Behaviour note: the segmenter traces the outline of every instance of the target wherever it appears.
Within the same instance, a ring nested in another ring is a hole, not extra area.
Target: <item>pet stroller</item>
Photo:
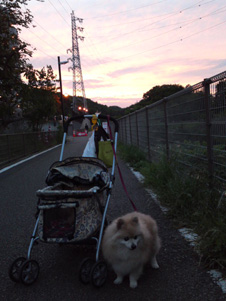
[[[67,244],[96,244],[96,260],[89,258],[85,258],[82,262],[79,271],[79,279],[84,283],[92,282],[94,286],[99,287],[103,285],[107,277],[107,268],[106,264],[103,260],[99,260],[100,249],[104,228],[107,224],[106,215],[110,198],[111,190],[113,186],[115,166],[116,159],[114,155],[111,172],[110,174],[107,168],[103,161],[97,158],[81,157],[76,157],[68,158],[63,160],[63,155],[68,127],[71,121],[87,118],[92,118],[92,115],[81,115],[70,118],[64,125],[64,134],[60,157],[60,160],[52,164],[48,172],[46,180],[47,187],[41,189],[36,192],[38,198],[36,220],[35,226],[32,234],[26,258],[22,257],[17,258],[11,265],[9,271],[10,278],[15,282],[21,282],[26,285],[30,285],[35,282],[39,274],[39,263],[35,260],[31,259],[31,253],[34,243],[39,240],[46,243]],[[117,147],[118,123],[115,119],[109,116],[99,115],[99,120],[106,119],[110,129],[110,121],[114,122],[114,140],[111,140],[113,146],[114,154]]]

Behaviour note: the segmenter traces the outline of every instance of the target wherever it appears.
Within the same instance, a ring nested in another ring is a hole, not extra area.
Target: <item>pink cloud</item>
[[[31,1],[29,7],[34,17],[36,27],[29,30],[23,30],[22,37],[37,49],[30,61],[36,69],[51,64],[58,75],[57,55],[63,60],[68,59],[67,49],[71,47],[71,9],[74,9],[77,17],[84,18],[83,24],[76,25],[84,27],[84,32],[77,32],[85,37],[84,42],[79,41],[79,46],[84,83],[87,97],[104,104],[111,105],[128,106],[140,100],[143,94],[156,85],[179,83],[183,85],[196,83],[207,77],[212,76],[225,70],[225,50],[226,38],[224,31],[226,23],[219,24],[224,21],[226,8],[224,0],[212,1],[205,1],[189,4],[178,0],[150,1],[144,0],[140,3],[134,0],[119,1],[115,0],[103,1],[95,0],[91,2],[87,0],[78,0],[75,5],[75,0],[59,1],[52,0],[43,2]],[[67,71],[71,63],[62,67],[63,89],[72,94],[72,72]]]

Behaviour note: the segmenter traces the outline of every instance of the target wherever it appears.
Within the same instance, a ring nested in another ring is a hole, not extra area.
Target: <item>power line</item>
[[[204,1],[205,0],[202,0],[196,4],[186,8],[180,11],[182,13],[184,11],[197,6],[200,7],[204,5],[205,4],[207,4],[215,1],[217,0],[210,0],[206,2],[202,3],[204,4],[198,4],[200,3]]]
[[[91,43],[92,49],[94,49],[97,55],[97,60],[98,60],[100,64],[101,64],[105,63],[99,58],[101,56],[98,51],[90,36],[88,34],[87,32],[87,39],[88,38],[89,39]],[[89,47],[87,47],[89,52],[90,52]],[[93,53],[94,52],[90,53],[93,54]],[[86,33],[87,31],[86,29]]]
[[[54,39],[54,40],[65,48],[65,45],[63,44],[58,40],[41,25],[36,21],[34,21],[38,26]],[[30,30],[30,32],[34,35],[39,39],[43,41],[44,43],[50,47],[55,50],[55,48],[51,45],[36,34]],[[50,57],[52,58],[54,57],[52,57],[45,52],[40,50],[39,48],[38,50],[44,53]],[[57,12],[58,13],[60,12],[52,5],[55,9]],[[53,4],[50,2],[49,0],[50,4]],[[57,1],[61,2],[59,0]],[[84,59],[83,62],[85,61]]]
[[[171,42],[155,47],[151,49],[147,50],[137,53],[127,56],[117,59],[112,59],[111,62],[116,61],[114,62],[124,61],[129,58],[132,57],[146,53],[152,51],[157,50],[164,47],[180,42],[183,42],[184,40],[201,33],[212,29],[225,23],[226,23],[226,20],[224,20],[224,21],[209,27],[200,31],[196,32],[192,34],[181,38]]]
[[[205,0],[201,0],[196,4],[192,6],[187,7],[179,11],[168,13],[170,14],[160,15],[161,16],[165,16],[165,17],[159,20],[158,20],[146,25],[133,30],[116,36],[107,38],[109,40],[114,40],[122,37],[123,36],[131,34],[137,31],[141,31],[143,29],[151,26],[167,19],[170,18],[175,15],[180,14],[181,14],[181,12],[192,8],[206,4],[217,0],[212,0],[205,2],[201,5],[199,4]],[[151,19],[153,19],[152,17]],[[114,26],[116,26],[115,24]]]
[[[179,22],[172,24],[169,25],[169,24],[156,28],[153,29],[159,29],[165,27],[167,27],[176,25],[181,24],[183,25],[185,22],[185,27],[188,24],[190,24],[202,19],[203,19],[207,17],[219,14],[226,11],[224,10],[226,9],[222,9],[226,7],[226,6],[224,6],[212,12],[207,14],[194,19],[184,20],[186,21],[180,22]]]
[[[59,41],[52,35],[44,28],[39,24],[38,23],[36,20],[36,24],[37,24],[46,32],[50,35],[59,43],[64,47],[66,46],[64,45]],[[55,9],[57,12],[58,13],[59,13],[57,9],[52,5]],[[98,59],[101,65],[102,63],[104,62],[102,62]],[[50,4],[53,4],[50,2],[49,0]],[[61,2],[59,0],[57,1]],[[61,6],[62,6],[62,5],[60,2]],[[66,11],[65,8],[64,10]],[[38,35],[37,37],[39,38]],[[49,43],[48,45],[50,46]],[[83,61],[84,63],[84,60]]]
[[[56,62],[56,58],[50,55],[42,50],[39,49],[37,50],[43,53],[48,56]],[[25,42],[27,41],[23,39],[25,43],[29,43],[27,42]]]
[[[156,50],[166,46],[180,42],[182,42],[184,40],[201,33],[221,25],[225,23],[226,23],[226,19],[225,21],[219,23],[205,29],[192,34],[183,38],[181,38],[172,42],[162,45],[159,46],[145,51],[128,56],[118,59],[115,59],[115,61],[119,61],[124,60],[130,57],[136,56],[144,53],[149,52],[153,50]]]
[[[60,0],[58,0],[58,1],[64,10],[67,14],[71,14],[69,13],[68,12],[63,5]]]
[[[179,27],[174,28],[163,33],[155,35],[155,36],[150,37],[146,39],[140,40],[139,43],[149,40],[159,37],[168,33],[174,31],[178,29],[181,29],[180,25]],[[131,43],[124,46],[123,46],[116,48],[110,50],[110,51],[114,51],[125,48],[130,47],[135,44],[138,44],[137,40],[135,43]],[[104,51],[104,53],[110,52],[108,51]]]
[[[70,25],[67,21],[57,9],[51,2],[52,1],[48,0],[49,2],[60,16],[66,23],[70,26]]]
[[[67,4],[69,7],[72,12],[73,10],[69,4],[67,0],[64,0]]]
[[[224,6],[220,8],[216,10],[215,10],[210,13],[194,19],[187,20],[181,23],[175,23],[181,25],[177,27],[160,34],[157,35],[148,39],[147,39],[140,41],[140,42],[151,39],[157,37],[161,36],[171,31],[174,31],[182,28],[182,24],[184,28],[184,26],[188,26],[189,24],[193,23],[210,16],[213,15],[221,13],[225,10],[222,9],[226,7]],[[173,42],[156,47],[150,50],[147,51],[149,51],[161,48],[168,45],[173,44],[188,38],[189,36],[182,39],[177,40]],[[128,45],[113,49],[113,51],[130,46],[134,44],[137,44],[137,40],[136,43],[133,43]],[[97,65],[109,63],[101,61],[98,58],[99,63]],[[201,4],[203,5],[214,1],[216,0],[210,0],[212,1],[207,1]],[[185,8],[182,10],[186,10],[189,9],[194,6],[190,6]],[[135,56],[143,53],[144,52],[140,53],[138,53],[130,56]],[[204,0],[200,1],[195,6],[200,5],[202,1]],[[200,31],[191,35],[195,35],[203,31]],[[172,14],[177,14],[181,13],[181,11],[177,12]],[[213,27],[208,27],[210,28],[204,30],[204,31],[212,28]],[[155,22],[152,22],[155,24],[159,22],[159,21]],[[92,42],[92,46],[95,46],[94,42],[93,44]],[[118,61],[117,59],[114,61]],[[163,19],[159,20],[162,21],[162,20]],[[214,26],[215,27],[219,25]],[[119,36],[117,37],[122,37],[120,36]]]
[[[175,15],[183,12],[186,10],[196,7],[205,5],[216,0],[206,1],[203,3],[204,0],[200,1],[194,5],[185,8],[179,11],[170,13],[171,14],[160,15],[166,17],[139,28],[135,30],[116,37],[110,39],[114,39],[118,37],[122,37],[127,34],[134,33],[132,32],[138,31],[151,26],[169,18]],[[182,41],[200,33],[204,31],[209,30],[222,24],[226,22],[226,21],[224,21],[220,23],[198,32],[193,33],[190,35],[172,42],[163,45],[138,53],[128,56],[124,58],[113,60],[110,61],[120,61],[120,60],[135,56],[147,52],[151,51]],[[179,23],[180,24],[185,24],[182,26],[186,26],[202,18],[203,19],[211,15],[215,15],[223,12],[225,10],[222,10],[225,6],[222,7],[206,15],[200,17],[196,19],[191,20],[191,22],[187,23],[189,20]],[[101,55],[97,53],[97,49],[94,48],[95,45],[91,39],[92,38],[89,38],[91,47],[88,47],[89,52],[91,50],[93,55],[94,53],[93,49],[95,49],[95,50],[97,54],[97,61],[98,65],[102,65],[107,64],[110,60],[107,62],[100,59]],[[64,47],[66,46],[64,45],[59,41],[43,27],[35,21],[41,28],[55,39],[58,43]],[[179,27],[177,27],[160,34],[145,40],[147,40],[152,39],[152,38],[161,36],[171,31],[179,29]],[[41,50],[38,50],[43,53],[55,61],[56,59],[52,56],[45,52]],[[49,0],[50,3],[61,17],[65,20],[59,12]],[[127,47],[131,45],[133,44],[131,44],[121,47],[122,48]],[[66,20],[66,24],[70,26],[67,21]],[[125,23],[123,24],[128,24],[132,22],[127,22],[129,23]],[[48,43],[44,42],[49,46],[51,47]],[[40,40],[41,38],[36,35]],[[64,6],[60,3],[62,7]],[[144,41],[144,40],[140,41],[140,42]],[[132,10],[136,10],[136,7],[135,9]],[[165,26],[168,27],[169,25]]]
[[[55,48],[52,48],[54,47],[45,40],[40,37],[35,33],[33,32],[28,28],[26,29],[30,32],[43,42],[51,48],[55,50]]]
[[[144,8],[155,5],[156,4],[158,4],[166,1],[168,0],[162,0],[157,2],[156,2],[149,5],[147,5],[136,8],[131,9],[123,11],[110,14],[109,14],[102,16],[92,17],[90,18],[86,18],[86,20],[91,19],[103,18],[108,17],[114,15],[127,13],[127,12],[136,10]]]
[[[42,26],[36,21],[34,21],[38,26],[50,36],[59,44],[65,48],[65,44],[63,44],[58,40],[56,39],[54,35],[53,35],[49,32]],[[40,36],[39,39],[41,39]],[[34,34],[32,31],[31,32]],[[35,35],[37,36],[36,33]]]
[[[159,3],[167,1],[168,0],[161,0],[163,1],[156,2],[149,5],[143,6],[136,8],[131,9],[123,11],[110,14],[107,14],[100,16],[93,17],[89,18],[85,18],[85,20],[100,18],[103,18],[108,17],[114,15],[126,13],[130,11],[141,9],[147,7],[152,6]],[[195,7],[201,6],[205,4],[207,4],[214,1],[218,1],[216,0],[210,0],[200,5],[200,3],[204,1],[205,0],[200,0],[199,2],[193,5],[187,7],[181,10],[180,13],[186,10],[188,10]],[[114,24],[116,25],[110,25],[112,26],[116,26],[121,24]],[[123,24],[129,24],[130,22],[126,23],[120,23]],[[141,18],[140,21],[144,20],[145,19]]]
[[[192,34],[181,39],[181,41],[182,41],[191,37],[200,33],[204,32],[208,30],[210,30],[225,23],[226,23],[226,19],[225,21],[219,23],[205,29]]]
[[[148,27],[166,19],[172,16],[173,15],[178,14],[180,12],[174,12],[166,15],[168,17],[164,18],[163,18],[157,21],[147,25],[139,28],[135,30],[128,32],[122,35],[125,35],[131,34],[142,29],[146,27]],[[66,47],[51,34],[44,28],[39,24],[38,24],[37,21],[35,22],[46,32],[53,37],[54,41],[55,40],[64,47]],[[196,4],[185,8],[181,10],[180,13],[183,11],[184,11],[193,7],[199,6],[201,5],[199,4],[205,0],[201,0],[203,1],[200,1]],[[68,25],[69,25],[68,23],[55,7],[51,2],[52,1],[49,1],[50,3],[61,17],[65,20]],[[215,0],[212,0],[205,2],[201,4],[202,5],[206,4],[210,2],[217,1]],[[121,35],[119,36],[108,38],[112,40],[123,36]],[[92,41],[92,46],[96,46],[95,45]],[[103,62],[100,62],[99,57],[98,59],[101,64],[103,64]],[[63,6],[59,0],[58,0],[60,3],[62,7],[64,7]],[[125,46],[123,47],[129,47],[127,46],[129,45]],[[176,27],[175,29],[172,30],[176,30]],[[141,8],[145,6],[140,7]],[[126,11],[131,11],[129,10],[128,10]],[[118,48],[116,49],[121,49],[119,48]],[[137,8],[133,9],[134,10]],[[65,8],[64,10],[66,11]],[[162,2],[161,0],[160,2]],[[138,7],[137,9],[139,9]],[[169,32],[168,30],[167,32]],[[122,46],[121,48],[123,48]]]
[[[39,39],[47,45],[52,49],[55,51],[56,51],[56,48],[55,48],[44,40],[34,33],[32,32],[28,29],[30,32],[36,36],[37,36],[38,40]],[[53,58],[53,56],[52,56],[41,50],[40,50],[39,46],[37,46],[39,47],[35,46],[36,50],[40,51],[46,54],[50,57]],[[64,49],[65,54],[66,52],[66,50]],[[58,48],[58,52],[59,54],[59,50]],[[56,60],[56,58],[53,59]]]

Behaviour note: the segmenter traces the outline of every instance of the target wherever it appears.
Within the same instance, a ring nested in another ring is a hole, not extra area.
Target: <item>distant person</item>
[[[108,138],[109,140],[109,136],[100,124],[100,122],[98,122],[98,117],[95,115],[93,115],[92,120],[92,124],[93,124],[91,128],[94,132],[94,138],[96,150],[96,154],[98,155],[99,148],[98,143],[102,138],[105,142]]]

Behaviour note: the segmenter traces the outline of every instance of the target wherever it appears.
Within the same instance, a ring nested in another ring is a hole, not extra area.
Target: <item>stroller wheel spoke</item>
[[[20,271],[20,278],[23,284],[28,285],[30,285],[34,283],[38,277],[39,273],[39,265],[37,261],[33,260],[28,260],[23,263],[23,264]]]
[[[16,282],[20,282],[20,271],[21,267],[26,260],[24,257],[20,257],[15,260],[14,261],[11,265],[9,269],[9,276],[12,281]]]
[[[87,284],[90,282],[90,273],[95,262],[93,259],[89,258],[85,258],[82,262],[80,266],[79,273],[79,278],[82,283]]]
[[[107,278],[107,266],[105,262],[103,261],[98,261],[100,262],[96,262],[93,267],[91,273],[92,282],[94,286],[99,287],[103,286]]]

